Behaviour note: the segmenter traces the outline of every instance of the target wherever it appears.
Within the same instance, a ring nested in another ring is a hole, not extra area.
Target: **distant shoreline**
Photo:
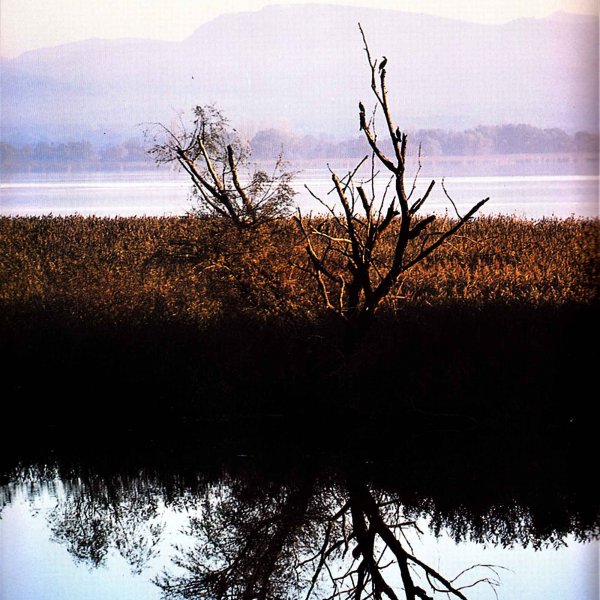
[[[426,176],[462,176],[559,175],[599,175],[599,153],[560,153],[528,154],[514,154],[457,155],[422,156],[420,174]],[[68,161],[34,160],[25,163],[3,164],[0,170],[4,174],[43,173],[94,173],[135,172],[157,170],[156,166],[150,158],[146,160],[126,161]],[[364,157],[339,157],[300,159],[289,159],[291,170],[316,169],[325,169],[329,164],[332,168],[351,169]],[[412,156],[407,163],[408,170],[414,172],[418,167],[418,159]],[[269,167],[274,161],[261,159],[252,162],[258,166]],[[164,168],[156,172],[165,172]]]

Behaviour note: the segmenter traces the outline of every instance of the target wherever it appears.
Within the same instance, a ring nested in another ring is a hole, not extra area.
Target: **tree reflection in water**
[[[427,446],[423,437],[403,446],[385,447],[380,455],[367,458],[344,451],[342,459],[299,447],[297,453],[285,454],[278,438],[271,447],[255,448],[254,459],[235,457],[236,448],[226,448],[225,455],[211,450],[214,439],[202,447],[195,437],[178,452],[155,448],[158,457],[148,457],[146,448],[138,447],[127,460],[119,449],[90,465],[60,458],[52,469],[38,459],[29,463],[40,467],[3,468],[0,504],[12,503],[19,484],[33,498],[45,485],[52,489],[60,480],[62,488],[49,493],[59,500],[47,516],[54,541],[61,542],[75,560],[92,567],[101,566],[115,550],[127,561],[133,573],[140,573],[161,552],[160,563],[165,566],[165,523],[175,514],[187,523],[161,574],[152,576],[166,599],[186,598],[259,600],[303,598],[321,600],[469,598],[474,588],[486,590],[485,595],[492,598],[502,578],[502,566],[465,563],[451,573],[417,549],[421,527],[425,522],[434,535],[447,531],[452,538],[502,546],[559,546],[570,535],[580,542],[599,537],[597,500],[577,468],[588,451],[577,444],[580,437],[562,438],[552,433],[554,445],[527,439],[524,443],[476,445],[474,437],[456,436]]]
[[[187,532],[197,543],[186,551],[180,550],[175,562],[181,574],[173,576],[166,573],[156,581],[168,598],[233,598],[248,599],[297,598],[349,598],[429,599],[437,592],[464,599],[467,589],[478,584],[498,585],[497,568],[487,565],[474,565],[449,579],[414,555],[407,532],[418,529],[416,521],[405,513],[399,501],[388,494],[373,492],[365,482],[357,478],[348,479],[344,486],[334,482],[318,485],[316,479],[306,476],[292,485],[270,487],[242,485],[238,482],[211,490],[203,499],[202,517],[192,519]]]
[[[115,548],[128,564],[133,574],[141,573],[148,561],[156,555],[156,550],[164,525],[160,520],[157,498],[146,495],[142,496],[134,495],[125,498],[116,496],[111,497],[101,492],[89,493],[85,490],[58,503],[48,516],[50,526],[54,541],[63,543],[71,555],[78,561],[86,563],[91,567],[98,567],[104,564],[110,548]]]

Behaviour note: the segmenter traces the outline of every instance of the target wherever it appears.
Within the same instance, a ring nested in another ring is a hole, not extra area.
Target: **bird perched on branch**
[[[380,65],[379,66],[379,71],[381,72],[385,67],[387,63],[387,58],[384,56],[383,55],[383,59]]]
[[[363,104],[361,103],[363,102],[359,102],[359,108],[360,124],[360,128],[361,130],[365,129],[366,125],[365,109]]]

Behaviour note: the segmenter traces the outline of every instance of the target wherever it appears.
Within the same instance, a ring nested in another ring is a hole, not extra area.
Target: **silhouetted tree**
[[[342,214],[315,196],[329,212],[330,219],[307,219],[298,214],[297,221],[304,235],[311,271],[317,281],[324,303],[349,323],[352,339],[362,331],[383,300],[392,292],[401,274],[429,256],[468,222],[488,199],[480,201],[462,216],[444,231],[432,231],[428,228],[437,218],[433,215],[420,219],[416,216],[428,198],[434,186],[433,180],[423,196],[411,203],[411,197],[415,189],[416,177],[411,190],[407,190],[405,179],[407,136],[393,123],[386,88],[386,60],[379,64],[371,56],[363,30],[359,24],[371,73],[371,88],[376,100],[376,108],[369,119],[364,105],[359,102],[359,117],[360,127],[372,151],[372,180],[375,176],[375,161],[391,173],[390,183],[381,198],[376,197],[374,185],[354,185],[357,169],[341,179],[332,171],[331,176],[335,192],[342,209]],[[382,142],[377,137],[374,120],[377,109],[382,111],[386,139]],[[381,247],[393,247],[391,256],[381,251]],[[390,186],[394,192],[391,200],[387,199]],[[391,148],[393,156],[386,155],[387,147]]]
[[[220,110],[213,106],[195,106],[192,126],[186,126],[181,119],[178,126],[168,127],[163,124],[156,124],[145,134],[155,143],[149,151],[157,164],[176,163],[189,175],[193,184],[192,193],[197,203],[197,213],[221,216],[229,220],[239,229],[252,228],[286,215],[295,193],[291,185],[293,173],[286,171],[282,155],[278,158],[271,173],[261,170],[250,171],[249,148],[242,141]]]

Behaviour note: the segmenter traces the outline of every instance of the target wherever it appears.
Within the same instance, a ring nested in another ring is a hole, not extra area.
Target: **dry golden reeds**
[[[302,238],[292,221],[281,221],[255,232],[238,232],[213,219],[183,218],[90,218],[74,217],[0,218],[0,303],[6,308],[24,306],[43,308],[58,304],[68,307],[72,316],[89,316],[116,321],[149,315],[200,322],[233,314],[271,315],[292,314],[306,319],[322,310],[318,290],[307,266]],[[591,302],[596,297],[598,282],[598,219],[546,219],[534,222],[508,217],[479,217],[433,255],[404,274],[385,305],[394,311],[405,307],[463,303],[480,306],[489,303],[539,305]],[[385,244],[380,259],[385,260]]]

